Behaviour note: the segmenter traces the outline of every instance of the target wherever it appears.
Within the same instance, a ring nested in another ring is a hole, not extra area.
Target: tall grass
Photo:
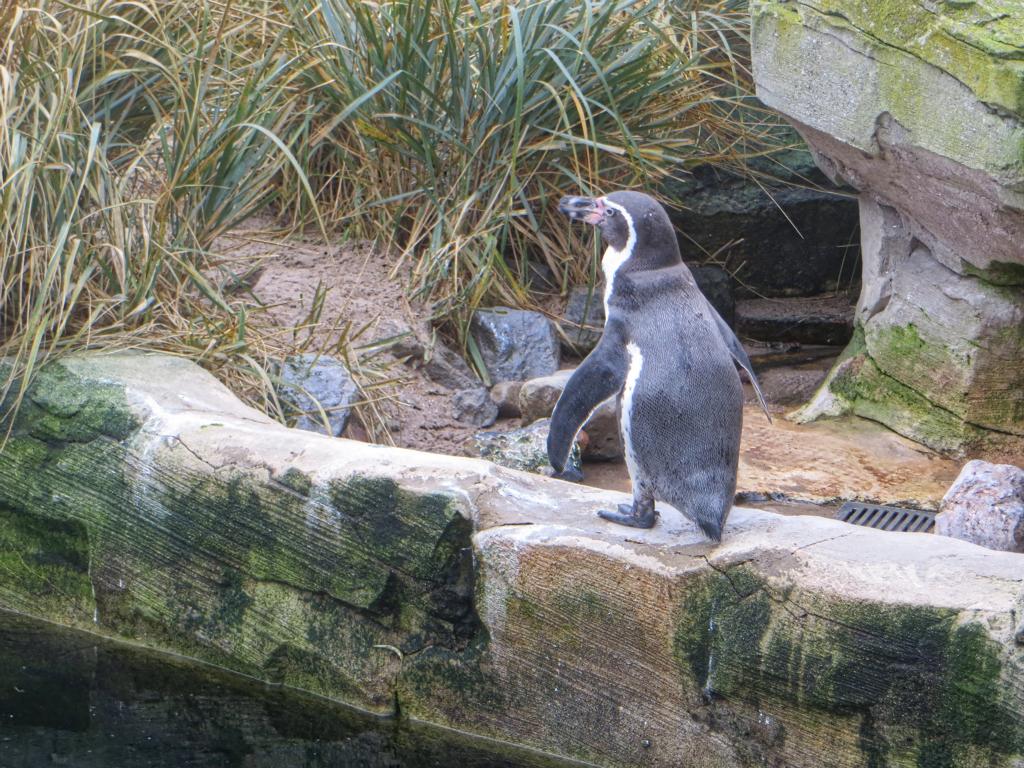
[[[660,180],[698,162],[734,164],[772,138],[749,101],[749,82],[743,59],[746,6],[735,2],[678,3],[674,0],[610,0],[600,3],[548,0],[527,2],[455,0],[283,0],[290,13],[313,111],[302,161],[332,222],[390,240],[412,267],[417,294],[433,302],[435,315],[461,336],[472,310],[483,301],[526,304],[529,261],[545,263],[563,284],[593,268],[593,260],[579,258],[588,250],[564,221],[550,222],[556,200],[568,191],[601,192],[617,187],[657,188]]]
[[[39,363],[68,349],[140,345],[189,356],[241,382],[240,390],[273,400],[266,373],[268,356],[285,351],[252,327],[249,303],[221,292],[209,279],[216,261],[207,249],[214,238],[267,204],[274,194],[273,178],[294,159],[288,147],[289,61],[276,39],[252,53],[234,37],[250,33],[233,13],[214,14],[207,3],[91,0],[78,6],[42,0],[14,10],[0,51],[0,353],[16,363],[2,395],[18,382],[22,392]]]

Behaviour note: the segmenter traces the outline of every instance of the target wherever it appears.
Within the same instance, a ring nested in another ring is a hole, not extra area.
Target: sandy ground
[[[269,307],[270,318],[284,328],[303,324],[308,317],[319,283],[327,289],[319,324],[307,331],[314,338],[309,350],[333,355],[346,330],[358,336],[354,339],[355,347],[373,347],[375,341],[385,340],[407,331],[429,340],[426,308],[406,299],[405,274],[391,275],[396,258],[363,241],[326,244],[318,237],[293,237],[281,242],[261,233],[270,223],[257,220],[219,240],[214,249],[235,260],[260,264],[252,289],[255,296]],[[385,349],[370,357],[369,352],[361,353],[362,381],[367,399],[380,411],[395,446],[455,455],[470,453],[468,442],[476,428],[455,421],[451,414],[452,391],[429,380],[414,364],[403,363],[401,358]],[[353,422],[344,436],[366,440],[366,431]]]

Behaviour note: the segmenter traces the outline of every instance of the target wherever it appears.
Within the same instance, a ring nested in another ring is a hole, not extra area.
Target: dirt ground
[[[251,288],[255,296],[268,307],[270,318],[284,329],[302,324],[308,319],[320,283],[327,289],[318,325],[308,331],[314,338],[309,350],[332,355],[348,329],[356,347],[374,347],[374,343],[408,331],[424,341],[430,340],[426,307],[406,299],[406,271],[393,275],[396,258],[365,241],[341,241],[327,244],[319,237],[295,236],[282,240],[267,233],[271,223],[257,219],[216,242],[215,250],[242,264],[259,265]],[[357,377],[387,426],[391,442],[400,447],[454,455],[471,454],[469,443],[475,428],[452,419],[452,391],[428,379],[415,364],[408,364],[387,349],[372,355],[364,351]],[[366,431],[351,421],[345,436],[366,440]],[[500,423],[493,428],[518,426],[518,422]]]

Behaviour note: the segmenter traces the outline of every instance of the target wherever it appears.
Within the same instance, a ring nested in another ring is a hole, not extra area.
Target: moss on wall
[[[854,602],[778,593],[756,573],[742,566],[702,577],[689,588],[681,607],[674,644],[682,675],[701,691],[715,713],[712,722],[721,722],[734,731],[737,722],[776,721],[772,738],[764,742],[757,759],[785,759],[785,731],[801,732],[801,738],[825,725],[834,744],[836,764],[891,765],[942,768],[1007,765],[1024,751],[1024,723],[1004,694],[1007,676],[1024,684],[1024,665],[1019,658],[1010,663],[980,623],[961,624],[957,612],[934,608]]]

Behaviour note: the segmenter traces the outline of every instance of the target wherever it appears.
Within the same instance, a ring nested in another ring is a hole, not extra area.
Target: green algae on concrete
[[[988,328],[988,338],[951,337],[940,321],[920,314],[932,326],[926,337],[914,323],[899,325],[880,316],[868,322],[865,331],[868,354],[877,368],[887,376],[914,390],[943,410],[976,427],[1024,435],[1024,366],[1007,365],[1007,357],[1024,354],[1024,328],[1013,323],[1000,329]]]
[[[0,567],[15,577],[0,580],[0,605],[216,664],[283,687],[296,687],[375,711],[424,720],[616,768],[731,768],[761,765],[823,766],[910,765],[1010,767],[1021,756],[1022,655],[1011,638],[1024,597],[1009,553],[980,557],[963,542],[931,540],[932,554],[904,543],[875,558],[862,552],[885,544],[877,531],[845,532],[834,520],[783,518],[736,509],[725,541],[711,549],[674,510],[664,509],[655,531],[624,533],[594,521],[592,511],[616,497],[472,461],[378,448],[285,430],[248,411],[226,417],[206,375],[183,369],[188,405],[182,408],[178,386],[155,391],[134,378],[126,390],[141,426],[124,438],[96,429],[88,442],[33,437],[34,409],[26,410],[0,459]],[[884,583],[889,574],[903,575],[914,600],[928,601],[920,582],[935,577],[950,609],[893,605]],[[101,362],[74,368],[84,382],[103,382],[109,369]],[[835,597],[837,573],[848,575],[860,600]],[[72,419],[88,402],[64,410]],[[826,543],[849,535],[849,546]]]
[[[728,726],[722,737],[734,739],[743,722],[762,737],[747,744],[744,753],[752,764],[799,761],[799,755],[787,753],[786,734],[799,737],[805,750],[807,737],[828,739],[821,749],[839,765],[882,765],[942,768],[1013,765],[1024,749],[1024,726],[1016,702],[1005,700],[1007,678],[1013,691],[1024,684],[1024,658],[1008,657],[980,623],[964,623],[955,611],[924,607],[860,603],[787,591],[782,593],[749,569],[741,566],[699,577],[689,588],[681,605],[674,645],[683,677],[700,690],[714,714],[708,718],[712,728]]]
[[[259,467],[225,465],[215,468],[197,459],[180,439],[145,432],[122,386],[83,376],[57,362],[38,372],[0,456],[0,564],[4,564],[0,606],[142,642],[380,711],[391,711],[398,660],[387,646],[412,652],[431,645],[461,652],[480,632],[472,602],[471,525],[449,495],[406,491],[387,478],[353,476],[318,488],[305,473],[287,470],[270,483]]]
[[[839,138],[867,153],[877,152],[879,118],[884,115],[911,135],[914,145],[988,174],[1019,194],[1003,193],[1020,205],[1021,177],[1024,172],[1024,109],[1024,90],[1016,91],[1017,106],[1009,109],[1016,117],[1001,116],[967,87],[962,87],[941,67],[922,60],[915,52],[885,44],[847,20],[843,13],[829,14],[809,4],[762,0],[751,5],[759,94],[790,117]],[[1013,88],[1024,89],[1024,62],[998,60],[993,65],[996,71],[1013,75],[1006,97]],[[841,3],[844,9],[863,6],[874,12],[890,4],[876,0],[863,4]],[[919,30],[922,39],[929,40],[926,28]],[[910,0],[901,0],[898,5],[909,4]]]
[[[851,3],[840,0],[805,0],[799,4],[802,13],[818,12],[837,24],[844,23],[880,44],[904,52],[947,72],[970,88],[981,101],[1024,118],[1024,15],[1014,0],[978,0],[969,4],[923,3],[918,0],[872,0],[868,2]],[[755,16],[766,5],[778,4],[777,0],[754,3]]]
[[[986,431],[964,421],[956,415],[934,404],[917,391],[886,375],[867,355],[854,358],[830,380],[830,390],[856,415],[876,421],[905,436],[939,451],[956,454],[984,445],[988,438]]]

